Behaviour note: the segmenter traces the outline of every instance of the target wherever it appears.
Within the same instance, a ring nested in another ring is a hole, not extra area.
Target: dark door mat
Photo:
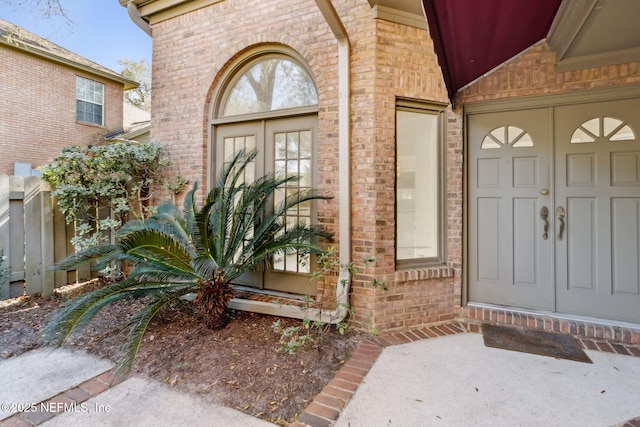
[[[575,338],[569,335],[538,330],[483,324],[482,331],[485,346],[546,356],[588,363],[593,363],[584,352]]]

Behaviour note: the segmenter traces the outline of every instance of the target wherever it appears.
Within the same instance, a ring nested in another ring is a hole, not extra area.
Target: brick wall
[[[300,2],[226,1],[154,25],[154,35],[152,140],[162,143],[166,148],[168,156],[174,160],[173,173],[201,183],[200,188],[207,188],[206,179],[211,161],[208,157],[208,148],[211,131],[209,122],[225,75],[247,51],[264,46],[286,47],[303,58],[317,84],[319,100],[318,159],[317,167],[319,188],[324,192],[335,195],[338,187],[336,150],[337,141],[337,44],[313,1]],[[337,234],[337,199],[327,202],[319,202],[319,222]],[[334,279],[328,285],[336,285]]]
[[[640,83],[640,62],[628,63],[563,72],[555,72],[555,54],[546,43],[542,42],[522,55],[510,61],[502,67],[464,89],[456,98],[456,102],[460,104],[471,102],[513,98],[527,96],[583,91],[592,89],[614,87]]]
[[[353,209],[357,214],[353,219],[353,259],[357,260],[367,254],[375,259],[375,266],[354,279],[352,303],[356,311],[354,321],[362,325],[363,330],[372,327],[381,333],[412,328],[452,317],[459,304],[459,267],[461,263],[462,183],[462,169],[455,171],[447,167],[448,202],[447,235],[447,267],[402,271],[395,271],[395,103],[397,98],[406,98],[447,103],[447,96],[429,35],[427,31],[362,16],[358,27],[368,27],[361,42],[352,36],[354,65],[352,97],[353,112],[352,149]],[[447,146],[447,163],[461,165],[461,143],[453,140],[451,145]],[[371,282],[374,278],[387,284],[390,290],[372,289]],[[457,120],[453,117],[453,124],[447,123],[448,132],[458,133]]]
[[[158,24],[154,26],[153,96],[152,139],[163,143],[175,162],[174,171],[193,181],[205,182],[208,164],[207,156],[210,110],[224,73],[244,52],[262,45],[287,45],[302,55],[318,84],[320,103],[320,120],[330,124],[320,128],[319,157],[323,158],[336,144],[336,93],[322,88],[337,85],[337,46],[312,1],[300,2],[225,1]],[[319,181],[329,188],[335,188],[335,161],[319,163]]]
[[[66,146],[95,144],[100,142],[105,133],[122,128],[122,85],[91,76],[52,62],[45,61],[17,50],[0,47],[0,130],[0,173],[13,175],[13,161],[32,163],[32,167],[45,164]],[[105,83],[105,127],[76,123],[76,74]]]
[[[353,282],[352,304],[355,309],[354,323],[365,329],[373,327],[382,332],[407,328],[452,317],[459,308],[462,218],[462,157],[461,121],[449,110],[447,131],[454,137],[447,148],[448,162],[460,169],[447,168],[448,196],[448,266],[400,273],[395,271],[395,105],[397,97],[446,102],[447,96],[428,32],[372,18],[370,6],[366,0],[337,0],[333,3],[350,37],[352,74],[351,91],[352,258],[356,263],[364,257],[375,258],[375,264],[359,271]],[[338,195],[338,117],[337,42],[313,1],[286,1],[228,0],[154,25],[153,98],[152,139],[164,144],[170,157],[175,161],[174,173],[203,182],[208,169],[209,120],[223,76],[244,52],[261,45],[285,45],[302,56],[316,81],[319,97],[318,190]],[[337,199],[319,205],[319,223],[337,233],[338,219]],[[334,295],[335,277],[320,292],[324,297]],[[372,287],[371,282],[374,278],[388,286],[388,291]]]

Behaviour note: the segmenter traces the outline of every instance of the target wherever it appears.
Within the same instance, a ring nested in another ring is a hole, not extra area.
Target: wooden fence
[[[21,177],[0,175],[0,244],[5,258],[2,266],[9,269],[9,273],[5,279],[0,282],[0,300],[23,295],[41,294],[46,297],[51,295],[55,287],[63,286],[76,280],[84,280],[91,277],[89,267],[80,269],[76,272],[53,272],[50,267],[56,262],[74,251],[69,241],[73,233],[73,228],[66,225],[63,216],[52,201],[50,187],[38,177]]]

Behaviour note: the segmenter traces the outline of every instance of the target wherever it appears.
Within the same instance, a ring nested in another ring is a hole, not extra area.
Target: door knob
[[[544,196],[548,195],[549,192],[548,189],[544,188],[540,190],[540,194]]]
[[[547,240],[548,236],[548,225],[549,227],[548,218],[548,208],[545,206],[543,206],[540,211],[540,216],[543,222],[543,234],[542,236],[543,240]]]
[[[557,240],[562,240],[565,226],[565,209],[562,207],[557,207],[556,212],[560,226],[559,224],[559,232],[557,236]]]

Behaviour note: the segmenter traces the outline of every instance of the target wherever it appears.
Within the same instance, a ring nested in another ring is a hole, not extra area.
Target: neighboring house
[[[14,174],[14,164],[18,163],[25,171],[46,164],[66,146],[104,143],[104,134],[123,128],[123,91],[137,87],[137,83],[129,80],[117,73],[52,43],[6,21],[0,19],[0,150],[0,174]]]
[[[123,108],[123,133],[117,136],[119,138],[129,140],[134,140],[140,143],[150,143],[150,113],[137,107],[125,102]]]
[[[516,2],[509,0],[423,0],[393,0],[198,0],[120,0],[135,21],[154,38],[152,139],[165,145],[177,173],[210,186],[224,159],[241,148],[260,148],[255,175],[270,171],[302,174],[299,188],[314,188],[335,198],[289,213],[289,223],[314,221],[332,230],[343,263],[373,257],[376,262],[356,273],[351,282],[352,322],[383,332],[405,330],[457,318],[504,322],[559,329],[561,319],[585,319],[597,323],[625,322],[640,325],[640,49],[640,3],[636,0],[555,0]],[[311,294],[329,306],[343,288],[335,276],[319,282],[309,281],[307,266],[292,256],[278,260],[247,283],[267,293]],[[237,307],[280,314],[278,304],[242,302]],[[387,284],[388,290],[371,287],[373,279]]]

